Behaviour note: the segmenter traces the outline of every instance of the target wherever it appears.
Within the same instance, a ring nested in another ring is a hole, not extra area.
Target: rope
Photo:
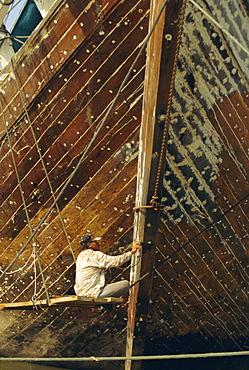
[[[41,275],[43,283],[43,287],[44,285],[47,301],[48,305],[50,301],[50,299],[48,291],[46,284],[46,282],[42,268],[39,257],[37,250],[36,243],[33,243],[33,245],[35,256],[37,260]],[[35,293],[34,297],[36,298],[36,290]],[[35,264],[35,259],[34,262]]]
[[[38,362],[42,361],[43,362],[83,362],[90,361],[88,362],[113,361],[138,360],[138,361],[145,360],[158,360],[189,359],[212,358],[228,357],[237,356],[249,356],[249,351],[235,351],[233,352],[221,352],[199,353],[188,354],[168,355],[151,355],[135,356],[99,357],[92,356],[90,357],[76,357],[66,358],[62,357],[54,358],[43,358],[45,357],[37,358],[16,357],[8,358],[0,357],[0,361],[12,361],[14,362],[19,361]]]
[[[12,68],[16,81],[17,86],[19,93],[28,121],[29,125],[37,150],[40,159],[43,167],[44,171],[49,187],[51,193],[54,200],[55,202],[55,195],[52,186],[51,182],[48,175],[47,169],[44,162],[35,134],[27,108],[25,104],[23,94],[22,94],[19,82],[18,77],[14,68],[13,62],[11,59]],[[58,214],[62,225],[63,231],[65,235],[75,263],[76,259],[73,251],[72,246],[65,227],[65,224],[62,217],[57,201],[55,203]]]
[[[23,45],[26,43],[20,40],[15,37],[12,37],[10,38],[22,44]]]
[[[6,134],[7,136],[13,163],[18,183],[19,189],[20,187],[20,192],[27,220],[31,236],[33,231],[32,228],[30,219],[26,203],[24,195],[24,192],[22,188],[21,181],[18,171],[13,152],[13,149],[10,138],[4,113],[3,108],[1,101],[0,100],[0,105],[4,123]],[[36,295],[36,282],[37,278],[36,274],[35,257],[37,258],[43,282],[44,287],[45,289],[48,302],[49,302],[49,295],[47,289],[46,284],[43,273],[39,258],[36,247],[36,243],[33,244],[35,254],[34,255],[34,265],[35,279],[34,277],[35,283],[35,289],[34,298]]]
[[[159,263],[149,271],[146,273],[139,279],[133,283],[130,287],[131,288],[135,285],[141,281],[151,273],[155,271],[164,263],[169,260],[183,249],[194,240],[198,237],[204,232],[211,228],[212,226],[218,222],[226,215],[234,209],[241,203],[246,200],[249,196],[249,193],[248,193],[236,203],[223,213],[215,220],[208,225],[201,231],[195,235],[184,244],[177,249],[169,256],[165,258]]]
[[[90,149],[93,143],[101,129],[105,123],[109,115],[132,71],[137,61],[143,52],[158,21],[162,12],[168,1],[166,0],[162,7],[154,24],[150,32],[146,37],[144,42],[138,54],[127,73],[112,103],[106,113],[102,121],[99,126],[96,130],[91,140],[80,158],[78,163],[71,174],[71,175],[62,188],[60,192],[53,202],[50,208],[40,221],[36,228],[34,229],[33,233],[26,242],[12,262],[1,272],[0,279],[15,262],[19,257],[33,238],[45,220],[49,215],[52,211],[53,208],[74,176]],[[249,196],[249,194],[238,202],[230,209],[226,212],[218,219],[212,223],[182,246],[175,251],[172,255],[161,261],[160,265],[165,262],[171,258],[182,249],[186,247],[190,242],[200,235],[223,217],[246,198]],[[243,50],[249,54],[249,51],[242,46],[235,38],[220,26],[218,22],[217,22],[197,4],[196,4],[194,0],[189,0],[225,33],[232,38],[235,43],[240,46]],[[137,281],[132,284],[135,285],[150,273],[156,270],[156,266],[150,271],[148,272],[142,277]],[[157,186],[155,186],[154,197],[157,197],[156,193],[157,189]],[[158,181],[158,175],[157,177],[157,183]],[[165,132],[164,136],[167,135]]]
[[[31,236],[32,234],[32,228],[30,219],[25,200],[20,178],[15,160],[15,159],[9,133],[8,131],[7,124],[5,117],[1,100],[0,101],[0,106],[4,124],[5,129],[9,146],[11,154],[13,164],[16,176],[20,190],[21,197],[25,212],[28,223],[28,224],[30,231]],[[13,272],[8,273],[10,274],[21,270],[23,270],[29,261],[30,258],[29,258],[26,264],[21,268]],[[0,270],[1,272],[3,271],[1,270]]]
[[[27,265],[28,267],[29,262],[33,255],[33,253],[31,253],[31,254],[27,260],[24,266],[23,266],[16,270],[8,272],[6,272],[6,275],[10,275],[25,269],[26,267]],[[2,268],[1,270],[0,268],[0,272],[3,272]],[[28,269],[30,268],[29,266]],[[32,263],[31,264],[32,266]]]
[[[0,101],[1,113],[2,113],[4,125],[10,150],[11,155],[14,168],[18,183],[18,185],[20,189],[20,193],[26,216],[31,235],[32,235],[32,228],[28,212],[25,200],[23,188],[22,190],[21,180],[18,171],[13,152],[13,148],[11,142],[9,132],[7,127],[7,123],[5,117],[1,100]]]
[[[33,261],[34,267],[34,294],[32,298],[32,300],[34,303],[37,299],[37,279],[36,262],[36,245],[34,242],[33,247],[33,253],[34,263]]]
[[[16,256],[0,275],[0,279],[15,262],[19,257],[36,234],[39,229],[45,220],[50,214],[52,212],[53,208],[62,195],[64,191],[67,187],[78,170],[83,161],[91,148],[94,141],[99,133],[106,122],[112,109],[121,93],[133,70],[136,63],[141,55],[145,49],[148,42],[154,30],[162,12],[163,12],[163,7],[162,7],[154,24],[151,30],[146,37],[143,43],[137,56],[128,71],[116,94],[116,95],[106,113],[102,121],[96,129],[91,140],[89,142],[82,154],[77,164],[68,179],[55,199],[49,209],[44,216],[43,216],[38,224],[33,231],[33,233],[28,239],[19,252]],[[164,6],[165,6],[169,0],[165,0]],[[12,66],[13,69],[13,63]]]

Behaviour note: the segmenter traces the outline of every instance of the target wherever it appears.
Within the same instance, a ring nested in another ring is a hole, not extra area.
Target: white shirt
[[[86,249],[81,252],[78,257],[76,263],[76,280],[74,288],[75,292],[77,296],[84,296],[97,298],[105,284],[105,269],[113,267],[117,267],[128,261],[131,257],[132,253],[131,252],[127,252],[121,255],[115,256],[109,256],[104,253],[100,251],[94,251],[90,249]]]

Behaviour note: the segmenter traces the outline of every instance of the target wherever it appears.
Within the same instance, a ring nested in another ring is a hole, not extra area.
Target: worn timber
[[[38,357],[125,356],[128,306],[136,310],[133,354],[160,354],[240,351],[248,349],[248,265],[249,148],[248,2],[244,0],[200,0],[187,3],[176,72],[168,130],[164,173],[160,185],[162,189],[157,235],[153,232],[153,246],[150,259],[146,246],[151,237],[149,228],[145,229],[144,252],[141,267],[141,276],[155,266],[147,281],[142,278],[136,307],[133,299],[113,305],[89,307],[44,306],[41,310],[0,310],[0,356]],[[74,258],[80,251],[79,238],[86,230],[102,237],[101,251],[113,254],[121,253],[131,245],[134,233],[133,222],[142,211],[134,214],[137,195],[137,178],[142,112],[153,101],[146,95],[146,60],[149,50],[145,50],[132,68],[115,104],[86,157],[84,151],[101,123],[147,36],[151,4],[149,0],[96,0],[90,1],[58,0],[0,76],[0,236],[1,302],[14,305],[34,299],[46,300],[46,296],[66,296],[75,294],[73,290],[75,269]],[[154,110],[156,119],[167,99],[173,56],[167,46],[173,45],[180,0],[170,0],[167,5],[165,29],[161,46],[163,67],[158,78],[153,78],[149,88],[158,91]],[[107,273],[107,282],[129,279],[129,264],[120,269]],[[101,364],[102,369],[123,369],[125,364],[113,361]],[[26,244],[31,234],[49,210],[49,213],[30,243]],[[161,361],[162,368],[179,366],[178,362]],[[147,370],[160,366],[145,360],[142,365]],[[99,363],[84,364],[84,369],[99,369]],[[68,363],[67,368],[82,369],[81,363]],[[231,359],[234,369],[243,367],[238,359]],[[141,313],[143,296],[146,300],[144,321]],[[50,208],[58,194],[58,206]],[[160,140],[152,152],[159,152]],[[225,366],[225,360],[219,359],[219,367]],[[148,205],[150,197],[139,205]],[[80,158],[84,159],[74,174]],[[148,215],[157,211],[145,210]],[[68,186],[59,194],[68,180]],[[229,34],[236,38],[236,44]]]
[[[57,306],[74,307],[78,306],[85,307],[102,306],[108,304],[117,304],[123,302],[123,298],[108,297],[106,298],[93,298],[89,297],[71,296],[62,296],[60,297],[52,297],[48,300],[44,299],[42,300],[36,300],[23,302],[3,303],[1,304],[0,309],[30,309],[28,308],[36,309],[44,307],[53,306]]]
[[[148,209],[138,208],[137,213],[134,218],[134,239],[138,235],[143,241],[143,255],[139,262],[135,258],[131,267],[131,285],[140,280],[140,271],[143,276],[149,272],[148,276],[141,281],[140,286],[133,285],[130,294],[130,303],[128,313],[126,356],[132,356],[133,348],[136,355],[143,354],[146,334],[146,325],[149,309],[149,303],[153,281],[153,269],[155,265],[155,256],[162,191],[163,185],[162,181],[165,170],[165,161],[170,115],[177,63],[186,4],[184,0],[168,2],[166,9],[162,7],[165,1],[152,1],[150,14],[149,31],[153,28],[158,16],[162,12],[154,31],[148,43],[145,79],[145,87],[140,139],[140,155],[138,161],[137,190],[137,206],[150,205]],[[141,363],[127,360],[125,369],[133,369],[141,369]]]
[[[142,251],[137,251],[132,258],[130,274],[130,282],[132,286],[130,291],[127,328],[126,356],[129,357],[133,355],[133,340],[137,313],[136,309],[138,302],[139,283],[136,284],[140,278],[141,265],[144,264],[144,253],[147,251],[148,247],[145,243],[146,238],[145,234],[146,222],[146,212],[154,213],[153,205],[150,202],[152,193],[148,195],[151,180],[151,170],[154,156],[153,147],[156,118],[156,106],[158,82],[160,73],[160,65],[162,45],[162,34],[164,23],[165,13],[165,9],[162,10],[162,1],[156,2],[152,0],[151,5],[149,28],[149,33],[155,27],[154,31],[151,35],[148,41],[145,77],[144,95],[141,126],[140,131],[140,140],[138,166],[136,200],[135,202],[136,210],[134,217],[134,240],[142,243]],[[131,369],[131,360],[127,360],[125,364],[125,369]],[[156,24],[157,17],[161,10],[162,13]],[[153,257],[151,261],[153,266]],[[142,208],[145,206],[150,208]]]

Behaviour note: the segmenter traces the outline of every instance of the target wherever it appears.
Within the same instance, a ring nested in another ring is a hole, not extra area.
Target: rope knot
[[[157,201],[155,200],[159,199],[158,196],[154,196],[156,195],[152,196],[151,201],[150,199],[150,204],[151,204],[154,210],[158,211],[161,207],[160,203]]]

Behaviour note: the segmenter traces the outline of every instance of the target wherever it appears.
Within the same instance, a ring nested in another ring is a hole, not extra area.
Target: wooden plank
[[[9,309],[22,309],[35,307],[54,306],[92,306],[111,304],[117,304],[123,302],[123,298],[110,297],[102,298],[83,297],[75,296],[67,296],[61,297],[51,298],[49,305],[46,299],[40,300],[35,301],[37,302],[29,301],[24,302],[2,303],[0,309],[6,308]]]
[[[136,207],[147,206],[148,191],[151,165],[153,150],[154,128],[156,120],[157,87],[159,82],[162,36],[164,25],[164,13],[160,19],[149,41],[148,46],[145,77],[145,87],[143,107],[140,138],[140,149],[138,163],[137,190],[136,201]],[[137,283],[130,291],[130,301],[128,313],[127,333],[126,352],[126,356],[132,356],[133,348],[133,342],[136,313],[136,306],[139,287]],[[134,240],[144,242],[145,220],[146,211],[138,211],[134,217]],[[130,283],[132,284],[140,278],[142,252],[138,250],[132,258],[130,277]],[[164,1],[151,0],[151,6],[149,28],[150,31]],[[127,360],[125,364],[125,369],[128,370],[131,368],[131,360]]]
[[[47,300],[38,300],[37,299],[36,304],[32,301],[21,302],[5,303],[2,304],[3,307],[9,309],[16,309],[16,308],[20,309],[24,308],[23,309],[31,307],[34,307],[35,305],[39,306],[47,306]]]
[[[79,3],[71,2],[65,5],[65,0],[63,0],[49,17],[43,20],[42,31],[38,28],[28,40],[23,48],[13,59],[13,63],[19,77],[27,107],[37,95],[46,85],[55,74],[74,52],[81,43],[98,27],[102,24],[108,14],[117,6],[118,0],[110,2],[103,0],[98,0],[98,6],[93,2],[90,3],[86,0]],[[11,73],[5,73],[5,80],[0,84],[4,90],[8,89],[8,101],[5,106],[11,106],[16,108],[9,120],[9,128],[22,113],[22,108],[19,104],[18,90],[16,84],[13,80]],[[0,135],[4,132],[0,117]],[[51,44],[54,47],[50,48]]]
[[[81,87],[77,86],[76,91],[71,84],[67,85],[68,94],[74,94],[70,98],[72,101],[61,117],[55,108],[54,109],[49,106],[53,111],[54,119],[60,118],[64,122],[64,117],[66,121],[65,125],[47,124],[51,121],[44,116],[39,115],[39,119],[43,116],[43,122],[37,129],[37,138],[41,138],[39,144],[42,148],[43,157],[48,171],[53,184],[53,188],[58,190],[71,173],[73,167],[78,160],[82,149],[89,140],[88,124],[84,124],[87,115],[85,111],[81,111],[79,115],[73,121],[73,125],[66,124],[73,119],[72,115],[79,103],[80,96],[77,97],[73,106],[74,98]],[[133,127],[138,126],[139,122],[140,101],[136,95],[139,86],[143,79],[142,72],[133,78],[128,87],[124,89],[123,96],[125,99],[128,93],[127,101],[122,103],[110,117],[110,123],[108,123],[108,129],[103,129],[100,134],[101,141],[89,155],[89,158],[82,165],[83,170],[86,179],[91,178],[101,165],[111,153],[110,149],[115,150],[120,147]],[[35,178],[36,188],[43,190],[39,193],[39,202],[49,207],[51,201],[50,192],[44,191],[47,187],[47,183],[40,163],[35,164],[38,158],[36,148],[27,151],[20,148],[25,147],[22,138],[29,138],[31,144],[32,136],[27,129],[15,146],[15,150],[20,151],[20,155],[15,152],[16,162],[18,165],[18,171],[23,182],[23,188],[25,199],[27,204],[31,204],[30,217],[34,216],[40,208],[38,204],[33,202],[33,192],[37,190],[32,188],[31,184]],[[11,163],[11,157],[0,163],[0,165],[6,175],[4,181],[5,190],[3,199],[4,203],[1,208],[1,223],[4,235],[14,237],[24,227],[25,221],[25,213],[21,207],[22,201],[13,166],[9,167]],[[99,91],[91,103],[91,110],[95,111],[99,101],[104,101],[109,103],[112,94],[104,92],[109,91],[108,86],[119,84],[124,75],[115,76],[115,84],[111,80],[109,85],[104,89]],[[77,193],[76,187],[65,189],[64,197],[60,199],[59,203],[61,208]],[[96,78],[101,77],[101,81],[106,81],[100,76],[106,77],[107,73],[103,74],[99,69],[96,60],[93,65],[96,66]],[[52,92],[57,91],[56,87],[58,83],[57,78],[51,82],[50,88]],[[34,105],[30,111],[30,117],[32,121],[37,110]],[[67,72],[77,73],[70,69],[77,64],[72,62],[66,68]],[[135,23],[136,19],[130,18],[133,21],[131,29],[135,32],[138,28]],[[107,49],[111,55],[113,51],[105,46],[101,52],[104,57]],[[143,34],[136,32],[136,42],[143,38]],[[80,58],[82,53],[75,54],[75,60],[83,62]],[[81,83],[82,67],[79,76],[75,77],[79,84]],[[18,219],[14,229],[12,221],[8,223],[8,220]],[[120,18],[117,15],[113,16],[113,20],[118,23]],[[48,92],[44,91],[42,96],[49,100]],[[131,103],[131,96],[136,103],[130,107]],[[116,34],[115,40],[120,39],[120,35]],[[21,126],[24,131],[25,122],[22,122]],[[102,151],[102,147],[107,147],[109,150]],[[119,63],[114,65],[118,71]],[[67,165],[72,159],[72,166]],[[143,58],[141,58],[139,63],[143,64]],[[122,27],[118,27],[117,30],[121,31]],[[127,52],[131,63],[130,53]],[[131,39],[129,38],[128,44],[131,44]],[[130,94],[130,87],[134,93]],[[62,144],[67,143],[67,148]],[[87,97],[86,92],[82,96]],[[15,201],[15,207],[11,206]],[[93,42],[94,46],[99,44]],[[103,63],[101,69],[105,68]],[[123,115],[122,121],[119,117]],[[115,127],[110,126],[112,122]],[[10,171],[11,173],[7,178],[7,175]],[[74,178],[76,182],[77,173]],[[82,183],[82,176],[79,182]],[[113,45],[109,40],[109,45]],[[115,129],[116,134],[112,134]],[[102,156],[104,152],[106,157]],[[95,161],[98,156],[99,160]],[[143,68],[140,66],[139,70]],[[66,202],[62,199],[65,198]]]
[[[74,304],[83,305],[91,303],[93,305],[111,304],[114,303],[121,303],[123,302],[123,298],[110,297],[102,298],[83,297],[79,296],[69,296],[67,297],[60,297],[51,299],[50,305],[59,305],[63,304],[64,305],[69,304],[76,305]]]
[[[56,151],[52,151],[58,137],[61,144],[68,142],[70,136],[70,144],[73,145],[80,136],[74,132],[87,132],[90,122],[86,123],[85,110],[81,111],[83,105],[89,109],[88,100],[94,99],[88,96],[86,91],[82,87],[82,83],[87,85],[88,90],[90,84],[95,96],[95,103],[91,101],[91,111],[94,111],[99,120],[103,111],[102,107],[99,103],[100,100],[104,100],[107,106],[112,98],[112,94],[105,92],[113,88],[114,84],[111,80],[109,85],[105,89],[101,89],[102,84],[105,84],[105,80],[110,73],[114,74],[115,70],[119,68],[121,61],[110,61],[110,56],[108,63],[102,63],[101,69],[96,63],[96,56],[89,58],[85,62],[82,55],[86,45],[75,55],[75,59],[80,64],[80,68],[76,63],[71,60],[63,70],[63,77],[68,81],[65,83],[63,78],[58,77],[53,80],[49,86],[49,89],[43,92],[42,96],[39,100],[35,102],[29,113],[31,121],[36,123],[37,127],[36,134],[36,139],[38,140],[43,151],[49,147],[52,153],[43,154],[47,162],[51,163],[50,168],[55,161],[54,156],[59,150],[63,152],[57,155],[57,157],[62,157],[64,153],[60,145],[57,145]],[[19,134],[20,139],[16,140],[16,136],[12,135],[11,139],[14,143],[15,149],[20,154],[16,159],[16,164],[23,159],[23,152],[29,158],[34,159],[35,153],[32,153],[31,148],[33,144],[33,138],[28,127],[22,135]],[[105,54],[108,49],[108,55],[113,54],[113,50],[108,45],[108,41],[105,41],[104,48],[102,44],[98,58],[100,61],[108,59]],[[82,77],[82,68],[81,63],[84,63],[84,70],[90,70],[93,63],[96,69],[94,75],[94,79],[91,75],[86,78],[87,72]],[[57,103],[65,98],[66,93],[66,98],[69,102],[67,107]],[[1,166],[5,166],[6,170],[10,171],[9,163],[0,163]],[[131,44],[133,34],[131,33],[131,39],[126,39],[126,43]],[[120,80],[115,82],[118,87],[124,76],[120,76]],[[21,125],[21,131],[27,125],[24,120]],[[30,152],[26,153],[23,148],[30,146]],[[27,173],[27,163],[24,171],[19,170],[19,173]],[[53,122],[48,115],[50,114],[53,109]],[[44,110],[44,101],[50,101]],[[90,41],[98,47],[97,40]],[[73,114],[82,116],[74,119]],[[64,123],[60,125],[54,123],[58,121]],[[65,126],[70,122],[73,121],[73,125]],[[52,95],[56,93],[56,97],[55,102]],[[127,55],[131,60],[130,53],[128,50]],[[8,178],[8,182],[13,182],[12,178]],[[50,154],[54,161],[48,159]],[[110,72],[110,64],[114,70]],[[60,81],[63,81],[63,86],[59,85]],[[101,80],[101,85],[95,80]],[[85,145],[81,141],[78,145]],[[100,90],[95,89],[97,84]],[[28,167],[33,167],[31,162]],[[120,107],[118,114],[121,114]],[[138,86],[134,86],[135,91]],[[74,147],[69,149],[74,151]],[[119,18],[114,20],[118,22]],[[53,92],[49,94],[48,90]],[[113,45],[109,40],[109,44]],[[77,71],[73,70],[77,67]],[[61,96],[57,96],[58,92]],[[1,170],[5,173],[5,169]],[[71,78],[72,74],[75,77]]]
[[[168,2],[166,11],[161,16],[149,42],[148,47],[145,78],[145,87],[143,111],[141,130],[141,148],[138,167],[137,196],[137,202],[136,206],[141,207],[149,204],[154,194],[154,188],[158,179],[157,200],[160,203],[163,180],[161,175],[164,173],[166,144],[162,139],[166,140],[168,122],[166,117],[170,109],[172,98],[172,92],[174,84],[174,72],[176,65],[176,57],[178,50],[181,31],[180,13],[184,8],[184,0]],[[145,337],[146,324],[149,306],[149,301],[152,285],[153,275],[151,274],[142,280],[138,290],[138,284],[134,285],[130,293],[130,303],[128,315],[127,333],[126,356],[143,354]],[[154,265],[156,240],[159,218],[159,212],[154,210],[146,210],[140,209],[134,218],[134,239],[143,242],[143,257],[137,252],[132,261],[133,267],[131,271],[131,283],[139,280],[140,276],[150,271]],[[151,0],[150,29],[155,21],[164,2]],[[125,366],[126,370],[141,368],[141,362],[127,360]],[[162,153],[162,168],[159,180],[157,172],[159,161],[158,153]]]

